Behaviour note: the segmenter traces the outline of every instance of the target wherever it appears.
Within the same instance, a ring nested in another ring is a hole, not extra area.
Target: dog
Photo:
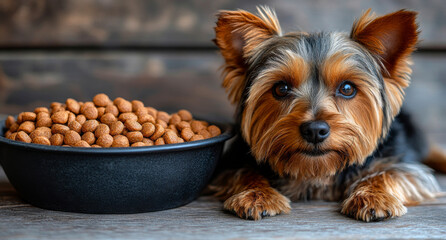
[[[423,162],[445,169],[446,157],[440,150],[429,147],[423,134],[413,123],[409,114],[402,109],[405,88],[409,87],[411,71],[410,57],[418,42],[419,31],[416,20],[417,12],[402,10],[378,17],[370,9],[354,22],[350,33],[328,32],[311,33],[301,32],[282,33],[278,20],[274,11],[267,7],[259,7],[257,15],[243,10],[231,11],[220,11],[217,16],[214,41],[225,61],[223,68],[223,85],[231,102],[236,105],[235,122],[236,136],[226,152],[217,177],[210,185],[216,196],[224,202],[224,209],[242,218],[256,220],[290,211],[290,201],[315,199],[341,202],[340,212],[350,217],[367,222],[376,221],[402,216],[408,211],[406,207],[435,197],[440,189],[431,171]]]

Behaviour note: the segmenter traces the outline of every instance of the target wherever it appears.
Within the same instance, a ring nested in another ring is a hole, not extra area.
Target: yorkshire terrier
[[[232,103],[236,105],[236,124],[237,136],[230,146],[224,158],[225,170],[220,173],[212,185],[216,195],[224,202],[224,208],[242,218],[257,220],[267,216],[290,212],[290,200],[307,200],[316,199],[341,202],[340,213],[364,221],[378,221],[404,215],[407,211],[406,207],[434,197],[440,188],[430,169],[421,163],[426,162],[444,170],[446,166],[446,157],[441,151],[429,148],[423,135],[413,123],[409,115],[401,109],[405,89],[410,83],[411,67],[410,55],[415,50],[419,34],[415,11],[400,10],[377,18],[369,9],[354,23],[350,33],[328,32],[313,33],[295,32],[283,34],[275,13],[267,7],[261,7],[257,16],[244,10],[232,11],[220,11],[215,29],[216,35],[215,41],[225,61],[223,85]]]

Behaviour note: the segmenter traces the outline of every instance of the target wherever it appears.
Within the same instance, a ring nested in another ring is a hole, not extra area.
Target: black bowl
[[[220,126],[224,132],[215,138],[185,143],[156,146],[120,148],[84,148],[49,146],[13,141],[3,137],[5,131],[4,120],[0,124],[0,162],[9,180],[22,199],[37,207],[54,210],[87,213],[138,213],[168,209],[184,205],[197,198],[209,180],[221,155],[225,141],[231,137],[230,127]]]

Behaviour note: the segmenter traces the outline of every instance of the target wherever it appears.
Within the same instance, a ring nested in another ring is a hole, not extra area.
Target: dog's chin
[[[295,179],[307,181],[317,184],[323,184],[330,181],[333,176],[344,166],[345,159],[335,150],[308,149],[306,150],[299,150],[295,151],[290,155],[271,158],[270,164],[273,170],[283,176],[286,176]]]
[[[326,155],[333,151],[334,150],[326,150],[318,149],[314,148],[316,149],[305,150],[301,150],[297,151],[299,153],[306,156],[313,157],[321,157]]]

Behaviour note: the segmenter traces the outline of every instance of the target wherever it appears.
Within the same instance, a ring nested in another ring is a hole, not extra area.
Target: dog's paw
[[[355,192],[342,203],[342,208],[341,213],[356,219],[361,220],[366,222],[375,221],[381,221],[390,218],[399,217],[403,215],[407,212],[407,209],[400,200],[393,196],[385,192],[372,194],[368,193]]]
[[[273,189],[249,189],[234,195],[227,199],[224,203],[224,208],[229,211],[234,213],[241,218],[249,219],[254,220],[259,220],[267,216],[273,216],[277,215],[281,213],[289,213],[290,209],[290,200],[275,190]]]

